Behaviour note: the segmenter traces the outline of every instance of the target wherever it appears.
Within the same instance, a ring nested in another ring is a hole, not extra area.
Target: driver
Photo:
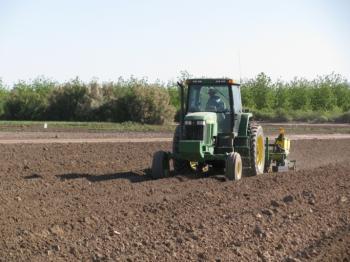
[[[206,110],[215,111],[224,111],[225,107],[225,105],[224,103],[219,96],[216,95],[217,92],[218,91],[213,88],[209,88],[208,93],[209,97],[208,101],[206,105]]]

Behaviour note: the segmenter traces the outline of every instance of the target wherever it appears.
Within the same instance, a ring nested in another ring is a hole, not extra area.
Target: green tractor
[[[258,175],[270,170],[272,166],[287,166],[287,152],[282,150],[277,152],[274,146],[270,145],[268,139],[264,139],[263,128],[252,121],[252,113],[244,112],[242,108],[240,85],[231,79],[188,79],[185,87],[182,83],[178,83],[181,91],[181,123],[176,128],[173,140],[173,148],[172,152],[159,151],[154,154],[152,165],[152,177],[156,179],[165,177],[170,174],[170,160],[173,160],[174,173],[185,174],[192,171],[204,173],[211,170],[215,173],[223,172],[229,180],[240,180],[244,169],[244,175]],[[187,99],[185,99],[185,90],[187,90]],[[279,169],[274,168],[274,172]],[[284,140],[288,141],[283,135]]]

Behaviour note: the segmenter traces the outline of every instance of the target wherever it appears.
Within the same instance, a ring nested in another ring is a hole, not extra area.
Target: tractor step
[[[232,147],[216,147],[214,153],[217,154],[224,154],[228,152],[232,152]]]

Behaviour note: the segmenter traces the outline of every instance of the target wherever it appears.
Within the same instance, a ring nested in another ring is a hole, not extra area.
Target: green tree
[[[270,78],[264,73],[260,73],[255,79],[252,79],[248,81],[245,85],[246,88],[251,90],[244,95],[251,95],[251,97],[254,107],[259,110],[264,109],[268,109],[272,107],[274,98],[273,97],[273,93],[272,82]]]
[[[326,76],[324,77],[320,77],[312,82],[313,83],[313,87],[311,90],[311,105],[313,110],[318,111],[316,110],[328,111],[332,110],[335,107],[336,103],[336,99],[333,92],[332,93],[332,89],[334,86],[334,82],[332,77]]]
[[[322,77],[319,78],[319,82],[330,87],[332,91],[334,99],[333,102],[336,107],[343,110],[343,111],[347,111],[350,107],[350,86],[346,79],[340,75],[338,74],[332,73],[332,74]]]
[[[15,84],[13,88],[8,95],[4,104],[4,118],[11,120],[41,120],[45,119],[45,114],[48,104],[48,97],[54,86],[54,84],[49,80],[42,78],[38,78],[33,81],[34,82],[28,83],[21,81]]]
[[[1,78],[0,79],[0,118],[3,118],[4,116],[4,108],[7,98],[9,94],[9,92],[4,85]]]
[[[244,108],[254,108],[255,106],[253,96],[252,89],[250,84],[242,83],[241,87],[241,91],[242,103]]]
[[[292,110],[301,110],[306,111],[309,109],[310,105],[310,83],[305,79],[298,79],[296,78],[288,84],[288,90],[289,104]]]
[[[170,86],[166,88],[168,89],[167,90],[170,98],[170,104],[176,108],[178,110],[179,110],[181,105],[180,101],[180,97],[178,87],[176,86]]]
[[[288,109],[290,105],[289,104],[289,94],[287,86],[282,82],[281,83],[280,81],[275,84],[274,95],[275,96],[274,100],[274,104],[273,108],[278,110],[283,109]]]

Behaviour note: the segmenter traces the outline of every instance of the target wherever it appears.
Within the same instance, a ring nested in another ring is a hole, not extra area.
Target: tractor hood
[[[205,121],[206,124],[216,124],[217,122],[217,117],[216,113],[210,112],[196,112],[194,113],[188,113],[185,117],[185,121]]]
[[[191,159],[191,161],[200,161],[204,159],[204,155],[207,154],[213,155],[214,151],[214,139],[217,135],[217,117],[216,113],[210,112],[197,112],[193,113],[188,113],[185,117],[184,122],[185,126],[184,131],[184,137],[179,143],[179,152],[181,156],[185,159]]]

